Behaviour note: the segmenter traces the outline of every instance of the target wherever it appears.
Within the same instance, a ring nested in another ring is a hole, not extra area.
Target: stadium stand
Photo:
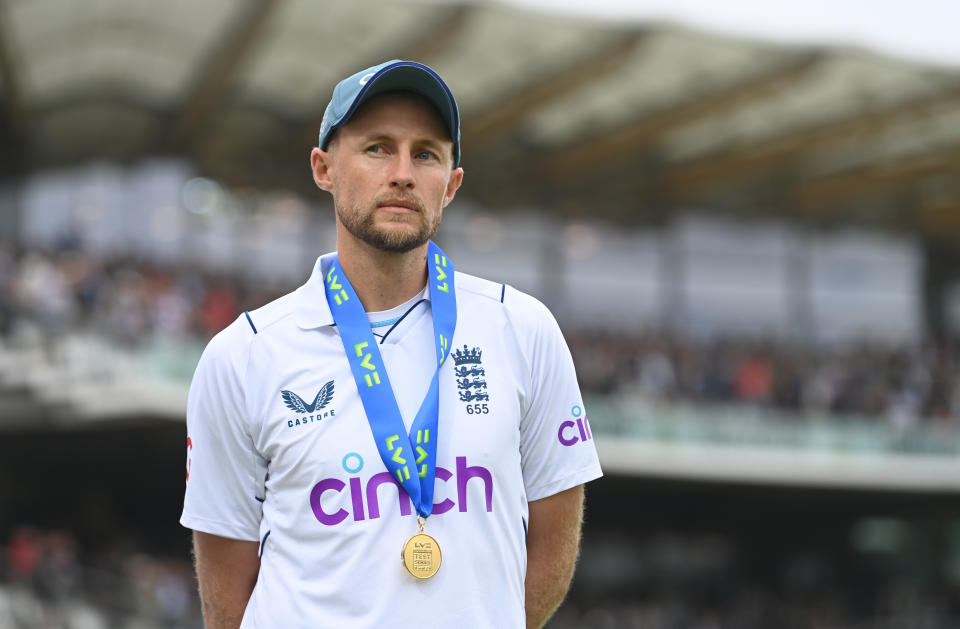
[[[881,456],[879,464],[903,481],[913,468],[896,468],[896,456],[945,459],[953,466],[958,455],[955,359],[946,348],[867,345],[820,349],[734,339],[707,341],[649,332],[628,337],[572,328],[568,337],[588,401],[587,407],[610,472],[644,470],[652,477],[682,478],[693,469],[701,477],[723,477],[724,451],[742,459],[747,446],[772,455],[749,461],[757,474],[744,480],[763,483],[859,486],[856,476],[833,468],[807,479],[794,467],[778,474],[778,465],[789,468],[797,453]],[[7,402],[3,423],[76,425],[155,416],[181,422],[187,384],[200,351],[209,336],[270,293],[250,287],[238,278],[126,259],[109,259],[70,249],[52,251],[0,249],[0,303],[5,303],[1,329],[0,397],[27,390],[29,402],[19,413]],[[881,578],[857,595],[858,582],[837,557],[809,548],[785,558],[775,587],[740,573],[752,554],[715,532],[658,530],[638,548],[630,540],[597,544],[588,526],[581,580],[552,627],[902,627],[911,626],[920,611],[933,622],[947,622],[953,612],[945,592]],[[13,627],[196,626],[198,604],[185,557],[151,556],[138,544],[80,549],[70,529],[39,530],[18,525],[6,540],[0,614]],[[692,468],[678,468],[676,453],[691,446],[705,448]],[[898,481],[879,474],[865,486],[896,487]],[[926,473],[911,487],[929,490],[938,484]],[[590,515],[604,522],[618,518],[603,506]],[[600,495],[600,505],[617,505],[617,499]],[[629,548],[634,555],[628,563],[616,557]],[[625,436],[630,447],[616,458]],[[680,450],[656,451],[657,446],[679,446]]]
[[[569,326],[567,335],[585,394],[633,399],[643,403],[736,408],[741,412],[802,420],[814,416],[833,416],[885,424],[904,433],[919,426],[951,429],[960,417],[960,361],[950,344],[909,346],[865,341],[844,346],[810,347],[769,340],[681,338],[669,330],[607,333]],[[0,337],[17,356],[6,355],[8,378],[32,376],[23,367],[47,351],[48,363],[70,364],[71,357],[130,350],[158,376],[188,382],[199,353],[210,337],[249,308],[254,308],[296,286],[256,289],[242,278],[206,273],[193,267],[178,268],[122,259],[107,259],[78,250],[41,251],[0,249],[0,294],[5,307],[0,316]],[[129,370],[128,362],[118,358],[107,362],[120,374]],[[43,375],[37,377],[37,391],[45,391]],[[83,368],[77,377],[97,375]]]
[[[606,477],[590,486],[582,555],[574,587],[550,629],[936,629],[960,626],[960,207],[960,79],[955,68],[910,62],[851,47],[789,46],[717,36],[669,24],[574,19],[497,3],[372,0],[354,3],[213,0],[175,4],[101,0],[88,12],[68,0],[0,2],[0,615],[0,629],[194,628],[201,626],[186,532],[175,523],[182,503],[184,405],[189,380],[204,342],[233,318],[298,284],[314,256],[332,247],[305,163],[333,79],[385,57],[414,58],[439,69],[450,81],[463,109],[466,183],[445,226],[459,269],[479,265],[550,303],[569,338]],[[577,271],[594,278],[588,287],[570,280]]]

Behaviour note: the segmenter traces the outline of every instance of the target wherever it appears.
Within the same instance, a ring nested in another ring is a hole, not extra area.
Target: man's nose
[[[409,154],[402,151],[394,161],[394,169],[391,179],[391,187],[410,188],[414,187],[413,162]]]

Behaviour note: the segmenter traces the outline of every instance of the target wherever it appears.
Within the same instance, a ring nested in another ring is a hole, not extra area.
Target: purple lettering
[[[412,502],[408,494],[389,472],[381,472],[370,477],[364,486],[364,482],[358,475],[348,478],[353,521],[357,522],[381,518],[379,491],[380,486],[389,484],[397,488],[400,516],[413,515]],[[450,481],[456,477],[457,502],[449,497],[433,504],[433,514],[437,515],[449,512],[459,505],[459,512],[467,512],[467,492],[470,479],[479,478],[483,483],[486,512],[492,512],[494,481],[491,471],[482,466],[468,466],[466,456],[456,457],[456,466],[455,473],[439,465],[436,469],[436,479],[448,485]],[[324,509],[321,501],[327,492],[332,491],[342,495],[348,483],[336,478],[326,478],[315,484],[310,493],[310,504],[315,516],[320,523],[329,526],[337,525],[344,521],[352,513],[341,507],[335,513],[328,513]],[[366,499],[366,511],[363,505]]]
[[[351,477],[349,480],[353,511],[354,521],[360,521],[364,520],[364,511],[362,499],[363,495],[362,493],[361,482],[358,477]]]
[[[560,424],[558,432],[558,438],[561,444],[565,446],[570,446],[578,442],[578,439],[575,435],[571,438],[566,438],[563,431],[567,428],[575,427],[576,423],[570,420],[566,420]]]
[[[412,512],[412,504],[410,499],[406,492],[402,487],[389,472],[381,472],[371,477],[367,484],[366,491],[366,497],[370,519],[376,519],[380,517],[380,511],[378,499],[378,490],[379,486],[386,483],[390,483],[397,488],[399,496],[399,503],[401,515],[410,515]]]
[[[459,512],[467,512],[467,482],[472,478],[479,477],[484,483],[486,507],[487,512],[492,512],[492,502],[493,482],[491,474],[487,469],[481,466],[468,467],[466,463],[466,457],[456,457],[457,492],[458,494]]]
[[[456,504],[448,498],[439,503],[434,503],[433,508],[433,514],[436,515],[444,513],[451,510]],[[444,481],[445,482],[449,480],[452,476],[451,472],[443,467],[437,466],[436,469],[436,478]]]
[[[585,431],[582,418],[579,418],[576,423],[579,429],[580,434],[583,441],[587,441],[587,435]]]
[[[347,517],[348,512],[342,508],[333,514],[328,514],[323,511],[321,500],[322,494],[330,489],[339,493],[344,488],[345,484],[340,479],[330,478],[321,481],[315,485],[311,491],[310,498],[311,507],[318,521],[326,525],[335,525],[343,521]]]
[[[586,418],[584,418],[584,424],[586,428],[587,438],[588,439],[592,439],[592,434],[590,429],[589,420]]]

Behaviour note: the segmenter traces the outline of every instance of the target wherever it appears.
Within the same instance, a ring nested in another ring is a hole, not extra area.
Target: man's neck
[[[427,244],[406,253],[395,253],[380,251],[364,243],[347,243],[342,240],[338,245],[338,257],[340,265],[350,282],[367,312],[372,312],[388,310],[408,301],[424,289],[427,279],[427,269],[426,264]]]

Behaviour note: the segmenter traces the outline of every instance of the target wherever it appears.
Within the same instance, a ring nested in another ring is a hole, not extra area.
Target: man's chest
[[[261,429],[254,442],[258,450],[269,461],[270,483],[278,500],[283,492],[294,492],[300,502],[305,489],[317,493],[314,511],[320,519],[338,520],[363,511],[364,518],[379,515],[378,501],[379,486],[392,482],[376,445],[360,390],[335,334],[328,334],[287,349],[285,360],[272,359],[275,366],[260,389],[267,392],[260,401]],[[392,454],[401,460],[415,459],[417,446],[432,439],[437,446],[436,512],[467,506],[455,503],[466,498],[462,485],[471,478],[480,478],[492,486],[494,478],[519,474],[521,392],[502,336],[459,328],[453,339],[453,350],[441,366],[439,376],[439,416],[435,431],[409,431],[436,369],[431,328],[427,326],[379,347],[403,423],[404,439],[398,440]]]

